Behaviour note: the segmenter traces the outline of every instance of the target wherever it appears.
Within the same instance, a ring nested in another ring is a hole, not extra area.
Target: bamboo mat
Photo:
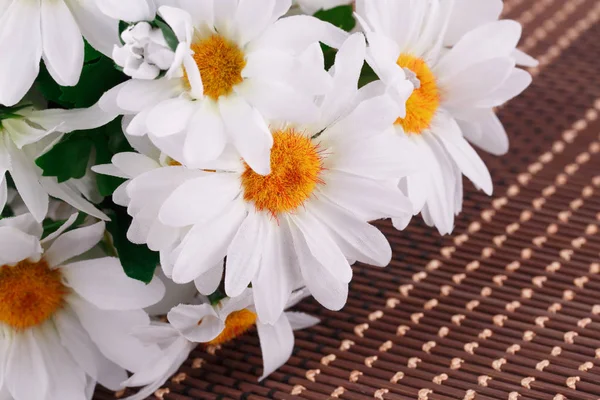
[[[600,0],[505,0],[505,17],[517,19],[525,26],[521,48],[540,60],[540,66],[532,71],[535,83],[525,94],[498,111],[512,140],[510,154],[502,158],[484,156],[495,180],[495,195],[490,199],[466,183],[464,213],[458,218],[454,235],[442,238],[416,218],[405,232],[396,232],[388,222],[378,223],[396,250],[390,267],[382,269],[357,265],[348,303],[342,312],[328,312],[313,301],[305,301],[296,308],[322,318],[321,325],[296,333],[295,353],[287,364],[262,383],[256,382],[261,370],[261,356],[255,332],[217,349],[196,350],[177,376],[155,395],[168,400],[215,399],[322,399],[337,398],[353,400],[382,399],[453,400],[516,399],[600,400],[600,120]],[[115,399],[115,394],[99,391],[97,400]]]

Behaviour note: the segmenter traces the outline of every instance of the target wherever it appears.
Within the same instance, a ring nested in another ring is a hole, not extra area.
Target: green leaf
[[[118,30],[119,40],[122,45],[126,44],[125,43],[122,38],[122,34],[125,30],[129,28],[130,24],[130,23],[121,20],[119,21]]]
[[[222,290],[217,289],[215,292],[208,296],[209,302],[210,300],[211,305],[215,306],[216,305],[222,300],[228,297],[227,296],[224,292],[220,291]]]
[[[98,129],[95,134],[90,137],[94,142],[96,153],[95,165],[110,163],[114,155],[121,152],[128,152],[133,150],[127,141],[122,131],[121,124],[121,118],[118,118],[103,127]],[[103,196],[110,196],[125,180],[121,178],[97,174],[96,179],[99,192]]]
[[[356,25],[356,21],[353,14],[353,10],[352,5],[344,5],[325,10],[320,10],[315,13],[314,17],[330,23],[348,32],[352,30]]]
[[[114,209],[108,211],[107,213],[111,220],[107,225],[108,230],[112,236],[114,246],[116,249],[125,272],[127,276],[145,283],[149,283],[153,278],[155,270],[159,263],[159,254],[150,250],[144,245],[137,245],[132,243],[127,239],[126,234],[132,220],[123,207],[114,206]]]
[[[367,84],[380,79],[377,75],[369,65],[365,62],[361,71],[361,75],[360,75],[358,87],[361,88]]]
[[[112,60],[98,52],[86,43],[85,59],[80,79],[76,86],[72,87],[63,87],[55,82],[44,65],[41,66],[39,75],[36,80],[36,86],[40,91],[46,100],[52,105],[56,105],[65,108],[80,108],[89,107],[95,104],[105,92],[122,82],[127,78],[123,73],[116,69]]]
[[[152,22],[161,30],[166,41],[171,50],[176,51],[177,47],[178,47],[179,41],[177,37],[169,25],[164,22],[159,16]]]
[[[52,176],[57,177],[58,182],[63,182],[73,178],[77,179],[81,178],[85,175],[90,158],[93,142],[82,133],[69,135],[57,144],[49,151],[37,159],[36,163],[43,171],[43,176]]]

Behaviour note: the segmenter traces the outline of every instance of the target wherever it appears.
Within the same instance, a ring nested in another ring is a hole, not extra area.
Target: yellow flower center
[[[233,312],[226,318],[224,330],[214,339],[207,343],[207,345],[218,345],[226,343],[246,333],[251,327],[255,325],[257,318],[257,314],[244,308],[243,310]]]
[[[194,53],[193,57],[199,69],[203,86],[204,94],[216,101],[221,96],[230,94],[234,86],[244,81],[241,74],[246,65],[245,55],[238,46],[234,43],[217,34],[215,34],[207,38],[199,41],[190,46]],[[189,87],[189,80],[186,72],[184,75],[184,80]]]
[[[416,88],[406,103],[406,117],[397,119],[395,123],[402,126],[404,130],[407,134],[419,134],[430,127],[431,122],[440,104],[440,95],[435,76],[425,61],[409,54],[401,54],[397,61],[398,66],[413,72],[420,83],[420,87]]]
[[[292,129],[278,131],[273,134],[274,143],[271,152],[271,174],[264,176],[256,173],[247,164],[242,177],[242,185],[244,192],[244,201],[253,202],[258,211],[266,210],[276,217],[279,213],[292,212],[302,205],[311,195],[315,189],[317,184],[322,182],[320,175],[323,169],[322,158],[317,145],[308,137]]]
[[[0,266],[0,323],[4,323],[17,330],[25,330],[40,325],[54,315],[64,305],[64,298],[69,291],[62,282],[62,275],[58,269],[50,269],[45,260],[34,263],[25,260],[14,266]]]

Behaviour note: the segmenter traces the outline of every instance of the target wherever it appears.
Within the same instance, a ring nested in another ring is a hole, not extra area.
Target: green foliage
[[[112,209],[107,211],[107,215],[112,219],[107,225],[107,229],[112,234],[113,243],[125,272],[129,277],[143,282],[148,284],[153,278],[154,272],[160,261],[158,253],[149,250],[147,246],[134,244],[129,241],[126,235],[132,220],[124,208],[112,205]]]
[[[161,30],[165,39],[166,43],[167,43],[171,50],[176,51],[179,44],[179,41],[170,26],[163,21],[159,16],[153,21],[152,25],[155,26]]]
[[[62,140],[51,149],[36,160],[36,164],[43,170],[43,176],[55,176],[60,183],[73,178],[77,179],[82,178],[86,173],[90,159],[94,154],[93,165],[109,163],[113,155],[117,153],[132,150],[125,138],[121,126],[121,119],[117,118],[105,126],[91,130],[73,132],[64,136]],[[101,195],[106,196],[111,195],[114,191],[123,181],[119,178],[101,175],[97,175],[97,184]]]
[[[125,80],[126,76],[116,68],[112,60],[98,52],[86,43],[84,63],[80,79],[77,85],[73,87],[62,87],[53,80],[45,66],[41,66],[39,74],[36,81],[36,86],[48,102],[52,105],[56,105],[65,108],[80,108],[89,107],[96,103],[105,92]]]
[[[331,9],[325,10],[320,10],[315,13],[314,16],[315,17],[332,24],[348,32],[352,30],[356,25],[356,21],[353,14],[353,9],[351,5],[343,5]]]
[[[219,289],[218,288],[215,292],[208,296],[208,298],[210,301],[211,305],[216,305],[222,300],[226,298],[227,298],[227,296],[224,292]]]

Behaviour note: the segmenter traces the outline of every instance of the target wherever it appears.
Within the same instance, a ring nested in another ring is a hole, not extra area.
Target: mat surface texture
[[[540,60],[540,66],[531,70],[535,80],[530,90],[498,111],[511,139],[511,152],[502,158],[483,155],[495,181],[495,193],[490,199],[465,181],[465,203],[453,236],[441,237],[416,217],[405,232],[396,232],[388,222],[377,223],[391,241],[395,256],[389,267],[382,269],[357,265],[347,306],[340,312],[328,312],[313,301],[302,302],[297,309],[320,317],[321,325],[296,333],[295,352],[287,364],[263,382],[257,383],[262,361],[255,331],[219,349],[197,349],[175,377],[153,396],[166,400],[219,399],[325,399],[510,400],[546,399],[561,400],[600,400],[600,117],[600,0],[505,0],[505,17],[519,20],[525,28],[520,48]],[[116,399],[114,394],[99,389],[96,400]]]

